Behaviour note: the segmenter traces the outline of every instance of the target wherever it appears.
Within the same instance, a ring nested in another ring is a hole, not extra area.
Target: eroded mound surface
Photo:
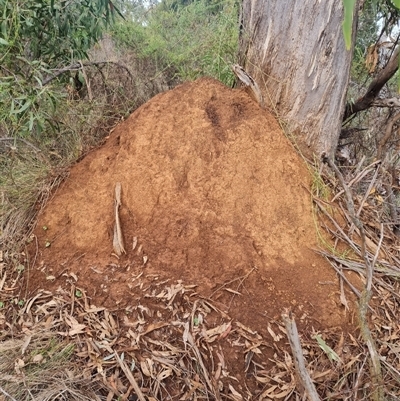
[[[198,285],[198,291],[217,300],[229,311],[254,327],[262,327],[266,317],[279,316],[286,305],[308,316],[313,326],[343,324],[343,315],[337,304],[337,286],[334,275],[327,263],[311,250],[316,247],[316,237],[309,193],[310,178],[306,167],[283,134],[274,118],[255,104],[244,91],[230,89],[211,79],[201,79],[157,96],[140,108],[114,130],[105,145],[91,153],[71,169],[70,176],[58,190],[41,215],[36,229],[38,252],[29,283],[30,291],[61,286],[68,280],[77,280],[76,286],[86,289],[95,303],[120,308],[133,304],[145,282],[182,279],[185,283]],[[117,181],[122,187],[121,225],[127,254],[119,258],[113,255],[114,193]],[[32,245],[31,260],[37,249]]]

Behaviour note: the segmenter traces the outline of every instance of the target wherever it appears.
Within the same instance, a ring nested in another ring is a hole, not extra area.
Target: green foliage
[[[75,59],[86,58],[88,49],[101,37],[102,30],[106,27],[111,20],[115,8],[109,0],[83,0],[78,2],[74,1],[36,0],[0,0],[0,10],[3,10],[0,19],[1,34],[0,43],[3,47],[2,63],[11,61],[9,57],[21,56],[31,61],[39,60],[53,68],[61,64],[69,63]]]
[[[235,62],[238,43],[239,28],[238,23],[238,0],[215,1],[207,0],[187,1],[165,0],[147,10],[133,22],[122,22],[113,29],[113,37],[120,44],[135,51],[138,57],[146,60],[156,66],[158,71],[168,71],[172,79],[187,80],[192,80],[205,75],[214,77],[229,85],[233,83],[234,77],[230,66]]]
[[[85,58],[90,47],[100,38],[102,31],[111,20],[115,8],[109,0],[58,1],[52,0],[0,0],[0,80],[0,133],[8,137],[13,136],[26,137],[30,135],[40,136],[57,128],[54,123],[57,107],[63,99],[63,88],[43,84],[45,78],[52,75],[51,69],[63,67],[78,59]]]
[[[344,10],[344,18],[342,27],[343,29],[344,37],[345,41],[346,49],[349,50],[351,49],[351,45],[352,29],[354,14],[354,8],[356,0],[343,0]]]

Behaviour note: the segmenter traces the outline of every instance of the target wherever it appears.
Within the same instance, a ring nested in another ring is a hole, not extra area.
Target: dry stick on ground
[[[113,246],[115,253],[120,257],[124,252],[126,254],[123,241],[122,231],[119,214],[119,208],[121,205],[121,183],[117,182],[115,188],[115,223],[114,227]]]
[[[140,401],[146,401],[146,400],[140,388],[137,383],[128,366],[121,359],[116,352],[114,354],[117,361],[133,388],[136,394]]]
[[[16,137],[2,137],[4,138],[0,138],[0,141],[11,141],[16,142],[14,141],[18,140],[22,142],[33,149],[36,152],[41,152],[41,150],[40,149],[36,147],[28,141],[22,138]]]
[[[380,165],[378,165],[376,169],[373,177],[365,194],[361,202],[357,211],[356,216],[359,218],[364,205],[367,199],[371,192],[373,187],[375,184],[378,174],[380,170]]]
[[[195,342],[191,333],[189,331],[187,334],[187,339],[194,352],[197,361],[200,366],[204,376],[204,378],[210,390],[214,395],[217,400],[217,401],[221,401],[221,398],[219,392],[218,387],[214,386],[213,385],[210,379],[206,368],[203,361],[200,351]]]
[[[18,401],[13,397],[0,387],[0,391],[3,395],[7,397],[12,401]]]
[[[293,318],[288,314],[290,313],[286,312],[281,315],[285,324],[287,334],[291,348],[297,373],[301,383],[310,401],[321,401],[319,396],[308,372],[305,366],[304,358],[296,324]],[[301,392],[303,389],[297,389]]]
[[[361,239],[361,254],[365,264],[367,281],[366,286],[361,296],[359,304],[360,326],[362,336],[367,345],[370,354],[372,365],[372,380],[373,390],[372,399],[376,401],[383,401],[384,398],[382,372],[379,355],[376,350],[375,344],[367,322],[367,311],[372,293],[371,293],[374,265],[377,255],[373,262],[370,262],[367,255],[366,246],[366,237],[364,227],[362,223],[355,213],[355,209],[352,194],[350,189],[345,182],[343,176],[338,168],[330,158],[326,157],[324,159],[336,174],[344,190],[346,198],[346,202],[350,217],[359,231]],[[376,252],[378,256],[380,247],[379,245]]]
[[[350,187],[354,185],[360,181],[368,174],[372,171],[372,167],[382,162],[380,160],[376,160],[368,166],[364,168],[364,170],[356,175],[352,180],[351,179],[347,185],[349,187]],[[334,197],[332,200],[333,203],[339,196],[343,194],[344,190],[340,190]]]

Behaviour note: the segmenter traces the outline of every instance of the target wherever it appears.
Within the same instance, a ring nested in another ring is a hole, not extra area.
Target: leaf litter
[[[162,287],[158,285],[148,287],[143,297],[148,303],[128,310],[114,312],[92,304],[83,290],[80,297],[76,297],[76,287],[72,284],[69,292],[60,288],[55,294],[44,291],[27,301],[24,307],[19,310],[11,332],[3,323],[0,347],[1,392],[19,400],[48,400],[52,399],[85,400],[162,400],[167,399],[190,400],[198,399],[231,400],[288,400],[302,399],[298,389],[295,369],[282,322],[276,321],[266,322],[270,338],[264,338],[254,330],[231,318],[209,299],[199,296],[195,291],[196,285],[185,285],[179,281]],[[360,339],[331,328],[323,332],[302,333],[301,340],[308,371],[320,394],[333,400],[340,400],[357,392],[365,397],[369,390],[366,378],[368,371],[364,347]],[[400,324],[385,314],[386,324],[379,325],[379,316],[374,316],[373,322],[380,338],[379,345],[387,370],[385,383],[394,395],[397,384],[394,380],[398,373]],[[379,306],[389,305],[395,316],[393,294],[386,289]],[[6,308],[0,313],[16,314],[14,305],[11,310]]]

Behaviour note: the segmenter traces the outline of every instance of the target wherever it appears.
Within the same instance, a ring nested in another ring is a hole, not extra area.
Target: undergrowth
[[[239,34],[238,23],[239,5],[237,0],[216,1],[200,0],[172,8],[167,1],[147,10],[130,22],[121,22],[113,28],[112,34],[117,43],[128,49],[132,49],[139,58],[157,66],[157,70],[167,72],[171,82],[193,80],[202,76],[211,76],[230,86],[234,84],[234,76],[230,66],[236,62]]]

